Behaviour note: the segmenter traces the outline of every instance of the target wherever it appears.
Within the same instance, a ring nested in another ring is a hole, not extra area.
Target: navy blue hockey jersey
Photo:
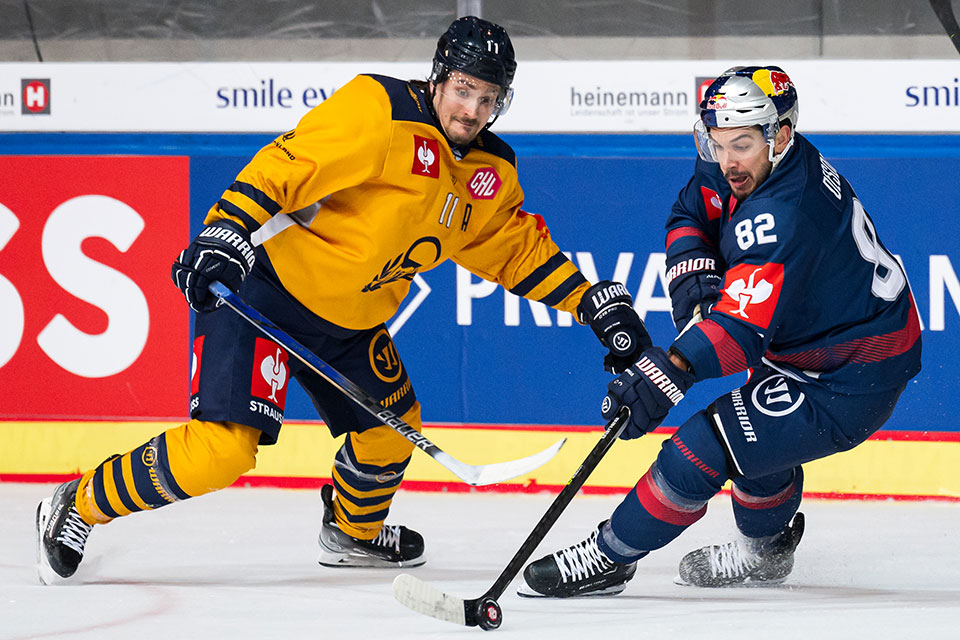
[[[672,345],[690,362],[698,380],[732,374],[763,361],[808,381],[818,380],[841,392],[878,391],[899,387],[919,372],[921,347],[919,319],[903,268],[880,240],[872,222],[847,180],[837,172],[808,140],[796,134],[794,147],[761,186],[740,203],[732,196],[718,165],[698,160],[694,176],[680,193],[667,224],[668,264],[684,254],[714,257],[723,273],[722,297],[702,321],[681,334]]]

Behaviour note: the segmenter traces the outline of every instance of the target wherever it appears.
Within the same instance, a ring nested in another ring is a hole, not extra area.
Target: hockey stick
[[[291,353],[299,360],[383,423],[396,431],[466,483],[475,486],[480,486],[499,483],[525,474],[541,466],[554,457],[565,442],[565,437],[541,452],[521,459],[486,465],[469,465],[449,455],[391,411],[381,406],[376,399],[336,370],[278,327],[261,313],[249,306],[236,294],[216,280],[208,289],[234,311]]]
[[[952,4],[951,0],[930,0],[930,4],[940,22],[958,53],[960,53],[960,28],[952,8]]]
[[[413,611],[464,626],[479,626],[485,630],[498,629],[502,621],[502,610],[497,601],[515,577],[607,452],[623,431],[629,420],[629,408],[623,407],[605,427],[605,432],[570,480],[544,514],[492,586],[479,598],[466,600],[444,593],[409,574],[399,574],[393,583],[393,593],[396,600]]]

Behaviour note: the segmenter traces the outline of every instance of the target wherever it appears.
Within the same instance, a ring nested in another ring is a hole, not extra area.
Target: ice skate
[[[54,584],[72,576],[82,560],[85,543],[92,529],[92,525],[85,523],[81,518],[75,506],[75,498],[80,479],[58,485],[52,497],[42,500],[38,506],[36,518],[37,564],[40,582],[47,585]]]
[[[761,544],[741,539],[718,545],[707,546],[689,553],[682,558],[679,567],[679,574],[675,579],[676,584],[704,587],[720,587],[742,585],[753,586],[782,583],[791,572],[794,564],[794,554],[804,531],[804,515],[798,512],[791,523],[774,540]]]
[[[335,521],[333,502],[333,485],[324,485],[321,489],[321,496],[324,508],[324,513],[319,539],[320,550],[319,564],[332,567],[387,567],[394,568],[418,566],[424,564],[424,542],[420,534],[403,526],[384,525],[379,534],[372,540],[363,540],[352,537],[342,531]]]
[[[523,576],[524,580],[518,589],[518,595],[526,597],[553,597],[558,598],[615,595],[624,590],[627,583],[636,573],[636,562],[625,564],[614,562],[598,547],[597,540],[601,524],[585,540],[537,560],[526,567]]]

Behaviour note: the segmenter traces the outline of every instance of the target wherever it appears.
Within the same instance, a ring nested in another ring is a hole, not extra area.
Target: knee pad
[[[686,498],[694,500],[707,500],[718,492],[729,478],[726,453],[704,411],[700,411],[685,422],[672,437],[664,441],[656,463],[667,483],[678,493]]]
[[[244,473],[255,467],[260,431],[251,427],[231,422],[210,422],[192,420],[186,424],[165,433],[167,453],[170,470],[177,484],[190,498],[230,486]]]

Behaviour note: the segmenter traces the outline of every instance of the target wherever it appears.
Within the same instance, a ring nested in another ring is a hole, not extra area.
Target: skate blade
[[[580,594],[575,594],[564,596],[554,596],[540,593],[536,591],[523,580],[517,590],[517,595],[521,597],[530,598],[551,598],[560,599],[577,598],[600,597],[617,595],[625,590],[626,583],[615,585],[601,589]]]
[[[318,561],[321,566],[340,568],[410,568],[423,565],[426,561],[425,555],[406,561],[393,562],[371,556],[355,554],[333,552],[322,549]]]
[[[67,581],[57,574],[52,568],[46,558],[43,546],[43,534],[48,522],[51,511],[52,498],[48,497],[40,502],[37,509],[36,520],[36,534],[35,538],[36,546],[36,566],[40,583],[44,585],[50,585],[63,584]]]
[[[775,587],[781,585],[786,581],[787,577],[761,581],[748,579],[743,582],[712,586],[703,586],[684,581],[682,577],[678,574],[673,579],[674,584],[685,587],[702,588],[734,588],[738,587],[745,588],[754,588]]]

